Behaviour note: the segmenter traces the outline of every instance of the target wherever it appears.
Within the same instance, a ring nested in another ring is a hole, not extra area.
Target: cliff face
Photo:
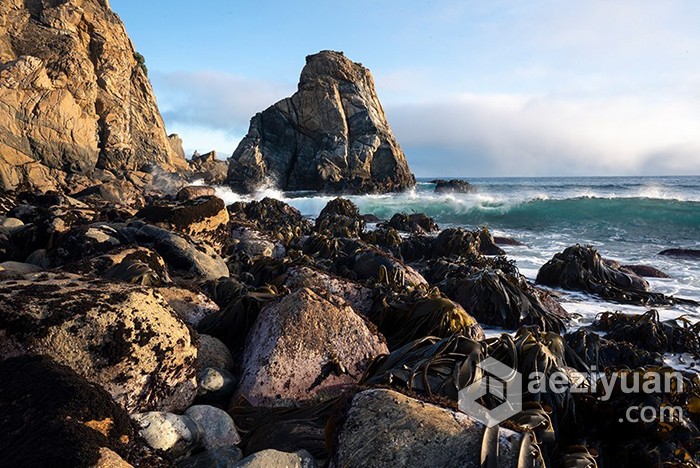
[[[347,59],[342,53],[323,51],[307,57],[297,92],[292,96],[277,103],[252,118],[249,130],[229,161],[228,184],[238,191],[250,191],[265,183],[271,183],[284,190],[318,190],[335,193],[377,193],[403,190],[416,184],[404,155],[392,133],[376,93],[373,79],[368,69]]]
[[[43,190],[63,185],[76,175],[91,175],[95,168],[118,172],[136,170],[145,165],[157,165],[169,171],[187,168],[185,160],[168,138],[146,73],[137,61],[134,48],[119,17],[112,12],[106,0],[0,0],[0,189],[12,189],[22,185]]]

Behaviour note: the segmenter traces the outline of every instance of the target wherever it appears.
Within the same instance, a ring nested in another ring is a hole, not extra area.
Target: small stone
[[[240,461],[235,468],[317,468],[317,464],[314,458],[305,450],[301,450],[294,453],[283,452],[272,449],[268,449],[253,454]]]
[[[185,415],[190,417],[199,427],[202,435],[204,447],[209,450],[224,447],[240,444],[241,439],[236,429],[233,419],[224,411],[218,408],[207,405],[195,405],[186,410]]]
[[[237,382],[234,376],[229,372],[223,369],[211,368],[205,368],[200,372],[198,380],[199,384],[198,389],[198,394],[201,399],[208,402],[222,401],[231,397],[236,388]]]
[[[131,416],[141,427],[140,434],[152,448],[168,452],[175,456],[183,455],[193,448],[199,443],[201,435],[199,426],[188,416],[181,416],[171,413],[153,411],[155,412],[138,413]]]
[[[234,468],[239,460],[243,458],[242,451],[237,447],[233,446],[231,447],[222,447],[209,450],[187,458],[178,463],[178,468]]]
[[[201,370],[212,367],[228,371],[232,371],[234,363],[231,353],[227,346],[219,339],[209,335],[203,334],[198,335],[200,339],[196,367]]]
[[[10,230],[24,226],[24,222],[19,219],[11,217],[7,217],[1,216],[0,219],[0,228],[4,228]]]

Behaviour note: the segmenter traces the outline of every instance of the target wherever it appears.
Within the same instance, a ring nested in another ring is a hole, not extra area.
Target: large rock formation
[[[106,0],[3,0],[0,4],[0,151],[0,189],[12,189],[19,186],[45,190],[69,184],[76,174],[90,176],[96,168],[114,172],[131,171],[150,165],[157,165],[169,171],[188,168],[182,150],[177,148],[178,138],[168,138],[145,69],[118,16],[112,12]]]
[[[365,193],[398,191],[414,185],[415,181],[402,150],[393,135],[375,91],[373,78],[368,69],[347,59],[341,52],[323,51],[306,58],[306,65],[302,71],[298,90],[292,97],[282,100],[252,118],[249,130],[229,161],[228,183],[236,190],[248,192],[265,183],[271,183],[284,190],[319,190],[329,192]]]

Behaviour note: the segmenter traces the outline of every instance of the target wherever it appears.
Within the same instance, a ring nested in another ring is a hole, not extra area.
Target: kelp
[[[457,302],[467,310],[481,323],[514,330],[524,325],[537,325],[544,331],[562,332],[565,328],[566,311],[545,292],[532,287],[521,275],[509,275],[500,270],[488,268],[459,279],[450,277],[439,284],[448,297]]]
[[[400,258],[403,240],[396,229],[389,227],[387,228],[380,228],[366,232],[363,232],[360,237],[363,241],[380,248],[395,256]]]
[[[388,222],[382,225],[383,226],[406,232],[413,233],[422,234],[434,232],[439,232],[439,225],[434,221],[434,219],[422,213],[413,213],[409,214],[403,213],[395,213]]]
[[[266,197],[259,201],[238,202],[228,206],[228,210],[234,224],[244,221],[250,222],[259,230],[281,241],[287,245],[299,239],[303,236],[311,232],[311,223],[295,208],[281,201]]]
[[[602,370],[608,367],[616,367],[620,366],[631,367],[638,367],[648,365],[663,365],[663,357],[661,353],[644,350],[631,343],[616,341],[604,338],[592,331],[582,328],[575,332],[567,333],[564,337],[568,347],[576,354],[580,361],[570,359],[571,365],[581,372],[593,367]]]
[[[459,335],[453,335],[447,338],[427,337],[410,342],[387,355],[378,356],[367,369],[361,381],[365,385],[390,385],[429,396],[442,396],[457,402],[459,391],[477,379],[477,364],[485,358],[486,349],[484,344]]]
[[[365,222],[356,205],[348,199],[341,198],[337,198],[328,202],[319,215],[316,220],[315,227],[316,232],[337,237],[341,237],[358,238],[364,229]]]
[[[256,321],[262,307],[278,297],[278,291],[273,286],[264,286],[251,291],[246,291],[222,309],[203,318],[196,327],[198,332],[216,337],[226,344],[232,352],[240,351],[250,330]]]
[[[643,314],[626,314],[619,312],[605,312],[599,315],[593,324],[592,328],[608,332],[605,339],[629,343],[650,352],[663,353],[670,352],[691,353],[696,356],[700,356],[700,322],[691,321],[685,316],[661,322],[657,310],[652,309]]]
[[[562,252],[557,254],[540,269],[536,279],[536,283],[552,287],[560,287],[564,289],[584,291],[615,302],[643,305],[666,305],[679,303],[688,304],[697,304],[697,302],[656,293],[650,292],[648,282],[641,277],[629,271],[622,271],[613,263],[605,262],[594,248],[590,246],[575,245],[567,248]]]
[[[418,288],[408,292],[397,292],[384,288],[378,291],[369,317],[386,338],[390,349],[396,349],[414,340],[428,336],[435,336],[443,338],[455,334],[460,334],[474,340],[484,339],[483,331],[475,319],[468,314],[460,305],[446,298],[435,288],[428,291]]]
[[[330,442],[327,433],[327,427],[331,418],[339,410],[338,406],[342,404],[342,396],[311,405],[297,408],[269,407],[254,407],[240,401],[228,410],[242,439],[240,446],[246,456],[265,449],[273,449],[285,452],[294,452],[302,449],[306,450],[318,460],[328,459]]]

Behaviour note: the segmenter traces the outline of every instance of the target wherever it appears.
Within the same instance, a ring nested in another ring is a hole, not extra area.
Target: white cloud
[[[622,96],[600,99],[547,96],[495,95],[461,95],[448,102],[387,107],[390,122],[415,171],[420,175],[433,176],[454,174],[515,176],[520,175],[617,174],[700,174],[700,109],[694,103],[680,100],[647,101],[634,96]]]

